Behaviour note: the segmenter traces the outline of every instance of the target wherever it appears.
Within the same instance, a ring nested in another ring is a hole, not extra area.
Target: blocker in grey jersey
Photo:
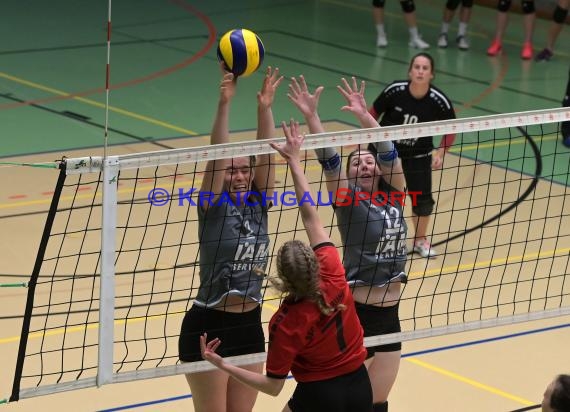
[[[198,205],[200,248],[199,262],[200,266],[200,287],[194,304],[202,307],[215,305],[229,294],[249,297],[257,302],[261,302],[261,291],[263,276],[267,266],[269,245],[267,208],[260,202],[252,206],[237,207],[230,202],[224,202],[220,204],[210,205],[205,211]]]
[[[345,268],[348,283],[355,286],[364,285],[382,286],[391,281],[400,281],[405,283],[407,279],[405,268],[407,249],[406,243],[407,229],[403,214],[403,206],[397,202],[386,202],[383,198],[374,203],[369,200],[360,200],[356,203],[354,200],[345,206],[334,206],[344,250],[343,264]],[[379,189],[388,194],[395,189],[382,180]],[[362,190],[357,186],[350,184],[349,188],[352,195]],[[386,203],[380,207],[376,205]]]

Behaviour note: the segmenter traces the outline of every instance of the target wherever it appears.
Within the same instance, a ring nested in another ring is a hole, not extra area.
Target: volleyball
[[[218,59],[224,62],[226,68],[236,76],[248,76],[257,70],[262,63],[264,56],[264,47],[260,38],[252,31],[245,29],[233,29],[224,34],[220,39],[217,50]]]

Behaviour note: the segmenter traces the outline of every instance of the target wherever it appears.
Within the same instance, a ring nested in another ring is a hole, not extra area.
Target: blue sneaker
[[[543,50],[538,53],[537,54],[535,57],[535,61],[537,62],[544,61],[548,61],[553,57],[553,53],[550,49],[546,48],[543,49]]]

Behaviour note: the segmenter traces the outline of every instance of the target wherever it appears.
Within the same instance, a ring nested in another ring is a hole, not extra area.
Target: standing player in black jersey
[[[315,150],[326,180],[327,189],[331,194],[344,251],[343,263],[365,337],[401,332],[398,310],[402,283],[407,281],[405,270],[407,255],[406,239],[407,229],[403,214],[404,180],[399,158],[392,142],[376,142],[372,151],[360,148],[349,154],[345,172],[342,168],[340,157],[333,146]],[[396,379],[399,368],[401,352],[401,342],[368,347],[367,366],[373,390],[373,412],[388,412],[388,395]],[[311,94],[302,75],[298,81],[293,77],[288,96],[303,115],[311,133],[325,132],[318,114],[318,103],[323,87],[319,87]],[[351,85],[344,80],[338,88],[348,104],[341,109],[353,113],[363,128],[378,127],[378,122],[368,113],[364,95],[364,82],[358,87],[354,78]]]
[[[409,80],[395,81],[388,85],[376,99],[369,111],[372,116],[377,119],[381,116],[380,125],[387,126],[417,123],[451,119],[455,118],[455,112],[451,101],[442,91],[431,84],[435,72],[433,59],[428,53],[419,53],[412,58],[408,72]],[[439,146],[435,151],[432,136],[401,140],[395,143],[396,148],[401,159],[406,181],[406,185],[409,192],[421,192],[416,198],[416,203],[412,205],[413,219],[415,230],[414,251],[427,259],[437,255],[427,238],[429,221],[435,204],[432,194],[432,180],[431,169],[438,169],[442,167],[444,154],[453,143],[456,135],[444,135]]]
[[[179,340],[179,359],[183,362],[202,361],[200,337],[204,332],[220,338],[225,342],[219,349],[224,356],[234,356],[265,351],[265,339],[261,323],[261,292],[263,276],[267,263],[269,246],[267,205],[258,199],[246,202],[237,198],[250,191],[257,193],[264,191],[271,197],[274,184],[274,162],[271,155],[264,155],[256,159],[252,157],[241,157],[207,162],[201,187],[198,208],[200,251],[199,259],[200,271],[200,288],[192,306],[183,319]],[[195,411],[203,412],[251,411],[257,398],[257,390],[244,385],[223,371],[216,370],[185,375],[191,390]],[[277,68],[273,71],[270,66],[266,72],[261,90],[257,95],[258,105],[258,138],[272,138],[275,127],[271,108],[276,90],[282,79]],[[221,81],[219,102],[211,136],[211,145],[229,142],[229,118],[230,104],[236,89],[236,81],[232,73],[225,73]],[[245,366],[252,371],[261,372],[263,364]]]

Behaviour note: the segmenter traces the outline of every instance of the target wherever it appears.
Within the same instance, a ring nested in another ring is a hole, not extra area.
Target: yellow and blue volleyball
[[[218,59],[224,62],[227,70],[231,72],[236,76],[248,76],[259,68],[262,63],[264,56],[264,47],[260,38],[252,31],[245,29],[233,29],[224,34],[221,38],[219,42],[217,51]]]

